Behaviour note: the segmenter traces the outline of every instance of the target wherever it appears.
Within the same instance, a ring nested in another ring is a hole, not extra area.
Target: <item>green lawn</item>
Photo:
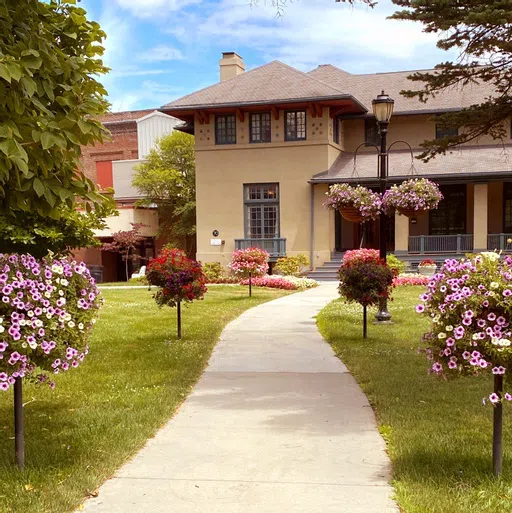
[[[90,356],[79,369],[57,377],[55,390],[28,385],[24,386],[27,469],[21,473],[14,468],[13,445],[12,392],[0,394],[0,512],[5,513],[58,513],[72,511],[128,458],[134,454],[170,417],[189,392],[203,370],[214,345],[226,323],[250,307],[289,294],[285,291],[258,288],[253,290],[253,298],[249,300],[247,288],[218,286],[208,292],[205,300],[183,307],[183,340],[176,341],[176,311],[168,308],[159,310],[148,290],[104,290],[106,303],[92,337]]]
[[[512,511],[512,408],[504,407],[504,474],[500,480],[492,477],[492,406],[482,406],[481,399],[492,391],[492,380],[488,376],[477,379],[465,378],[447,381],[426,374],[428,366],[424,354],[417,354],[421,336],[429,322],[415,313],[414,308],[423,289],[419,287],[401,287],[394,291],[395,301],[389,304],[395,325],[387,326],[369,325],[369,339],[362,340],[362,308],[337,300],[326,307],[318,316],[318,324],[322,333],[358,381],[375,409],[381,433],[386,440],[393,465],[393,476],[397,499],[404,513],[503,513]]]

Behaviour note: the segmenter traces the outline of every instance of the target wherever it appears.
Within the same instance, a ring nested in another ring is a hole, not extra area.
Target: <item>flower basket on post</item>
[[[360,186],[355,187],[345,183],[331,185],[327,194],[328,198],[325,204],[326,207],[339,211],[342,216],[349,221],[360,223],[377,219],[379,217],[381,206],[381,200],[380,195],[364,187]]]
[[[253,247],[248,249],[235,251],[232,256],[232,260],[228,266],[236,276],[242,279],[248,279],[249,291],[249,297],[252,297],[252,278],[263,276],[267,273],[269,268],[268,263],[270,257],[269,253],[262,249]]]
[[[417,305],[416,311],[429,317],[432,321],[429,332],[423,336],[427,344],[426,352],[431,373],[445,377],[488,375],[494,376],[494,390],[484,401],[492,404],[494,408],[493,447],[493,469],[496,476],[502,473],[502,403],[512,401],[512,395],[504,390],[504,379],[512,370],[512,259],[509,255],[502,261],[498,253],[486,252],[466,260],[447,259],[439,272],[430,280],[426,293],[420,297],[424,303]]]
[[[207,290],[206,285],[206,277],[200,264],[196,261],[188,258],[183,250],[169,248],[164,248],[159,256],[149,262],[146,276],[149,283],[161,288],[154,296],[159,308],[165,305],[177,308],[177,338],[182,339],[182,323],[181,306],[182,302],[190,302],[203,298]]]
[[[389,299],[393,285],[393,280],[396,274],[392,270],[385,261],[381,260],[376,250],[361,249],[361,250],[346,251],[338,276],[340,280],[339,293],[349,302],[359,302],[363,307],[363,338],[367,339],[367,307],[377,304],[383,298]]]
[[[19,469],[23,469],[25,461],[22,385],[23,381],[48,384],[53,389],[55,385],[48,374],[58,374],[79,366],[88,354],[87,339],[96,320],[97,312],[102,304],[95,282],[85,264],[51,257],[38,260],[29,255],[0,255],[0,391],[7,391],[14,387],[15,446],[16,462]]]
[[[426,179],[422,178],[420,179],[413,179],[405,181],[398,185],[393,185],[390,189],[385,192],[382,202],[383,210],[389,215],[397,211],[402,215],[409,217],[414,217],[420,214],[436,208],[443,197],[437,184]]]

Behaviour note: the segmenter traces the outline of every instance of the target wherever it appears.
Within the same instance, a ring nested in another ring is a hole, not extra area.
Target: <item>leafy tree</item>
[[[125,262],[125,266],[126,280],[129,281],[129,261],[134,259],[136,255],[131,255],[130,252],[138,247],[145,237],[140,233],[140,229],[146,225],[139,223],[129,223],[133,226],[131,230],[123,231],[119,231],[113,234],[113,242],[104,244],[101,249],[104,251],[110,251],[120,253],[123,261]]]
[[[94,229],[103,227],[102,218],[112,212],[112,199],[98,193],[92,181],[88,180],[79,167],[82,146],[102,141],[107,133],[97,118],[109,108],[104,96],[107,92],[95,78],[107,71],[100,58],[104,50],[101,45],[105,34],[97,23],[86,20],[86,11],[76,6],[76,0],[6,0],[0,4],[0,143],[0,245],[2,251],[27,252],[40,256],[50,250],[61,253],[93,242]],[[83,209],[83,213],[77,214],[77,207]]]
[[[512,112],[512,9],[512,0],[391,0],[402,9],[389,18],[397,20],[417,21],[423,24],[425,32],[439,34],[438,47],[444,50],[456,50],[458,57],[455,61],[447,61],[436,65],[433,71],[415,72],[408,77],[418,83],[418,88],[402,91],[403,96],[417,98],[423,102],[450,88],[466,87],[476,83],[487,85],[491,93],[482,102],[454,112],[445,113],[435,119],[444,128],[459,128],[459,134],[441,139],[425,141],[422,145],[425,149],[420,158],[428,160],[439,154],[443,154],[449,149],[460,144],[477,140],[485,134],[501,140],[508,138],[508,127]],[[292,0],[271,0],[279,16]],[[378,8],[378,2],[370,0],[335,0],[335,2],[352,4],[361,3]],[[259,0],[251,0],[251,4],[257,5]]]
[[[152,150],[147,157],[147,161],[139,165],[132,184],[145,197],[139,203],[145,207],[156,203],[160,219],[160,233],[168,239],[171,245],[185,250],[188,256],[192,257],[195,253],[196,214],[195,191],[195,166],[194,137],[178,131],[174,131],[171,135],[165,136],[160,140],[157,148]]]

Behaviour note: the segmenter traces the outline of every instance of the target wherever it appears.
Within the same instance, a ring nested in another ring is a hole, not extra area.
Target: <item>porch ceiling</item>
[[[391,150],[389,157],[389,181],[398,181],[408,177],[417,176],[427,177],[439,181],[474,181],[492,179],[512,178],[512,144],[507,145],[460,147],[425,163],[415,157],[413,169],[411,162],[411,153],[407,150]],[[329,169],[312,177],[311,183],[361,182],[366,183],[377,182],[378,157],[375,151],[366,151],[358,153],[355,167],[353,153],[342,152]],[[422,151],[414,151],[414,157],[420,155]]]

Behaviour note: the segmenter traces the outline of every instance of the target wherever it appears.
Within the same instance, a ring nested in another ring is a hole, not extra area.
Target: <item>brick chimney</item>
[[[230,79],[239,75],[245,71],[245,64],[242,58],[237,53],[233,52],[222,52],[222,58],[219,62],[220,68],[220,82]]]

